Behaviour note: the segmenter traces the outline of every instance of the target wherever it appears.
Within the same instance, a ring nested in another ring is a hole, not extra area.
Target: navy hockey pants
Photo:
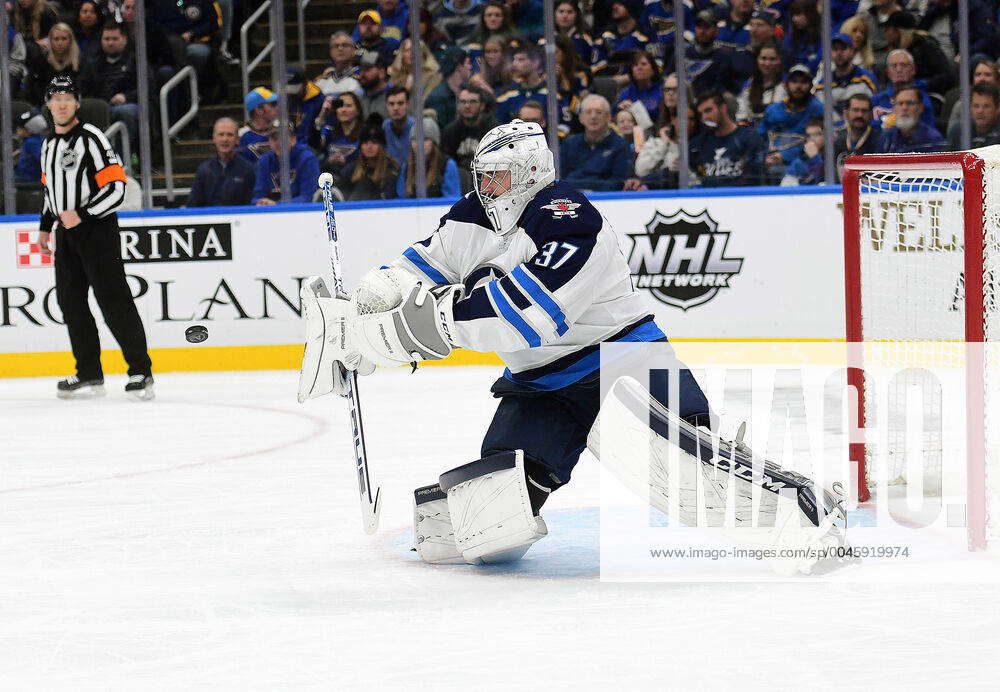
[[[523,449],[526,460],[542,466],[556,485],[568,483],[573,469],[586,446],[587,436],[599,412],[601,399],[600,375],[598,371],[564,388],[544,392],[500,377],[491,388],[493,396],[502,399],[482,442],[481,457],[506,450]],[[679,373],[678,416],[696,424],[706,424],[710,409],[706,396],[689,370],[683,369]],[[668,383],[668,370],[655,369],[650,371],[650,387],[652,396],[669,408]]]

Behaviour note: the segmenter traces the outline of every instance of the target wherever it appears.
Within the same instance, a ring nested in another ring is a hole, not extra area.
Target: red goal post
[[[852,156],[846,160],[843,175],[846,333],[849,357],[848,382],[858,392],[857,433],[851,440],[850,459],[856,464],[858,500],[865,502],[876,485],[909,483],[903,450],[895,450],[890,436],[882,460],[884,478],[877,479],[865,432],[874,418],[874,397],[863,367],[872,360],[872,344],[877,343],[880,354],[895,354],[901,367],[931,359],[937,365],[964,367],[965,395],[963,416],[942,403],[940,412],[946,426],[949,419],[965,421],[965,517],[970,549],[981,549],[1000,534],[990,525],[989,506],[996,494],[989,481],[1000,482],[1000,473],[989,474],[998,463],[995,430],[1000,424],[1000,369],[995,356],[991,358],[988,343],[1000,340],[1000,319],[993,297],[993,278],[1000,270],[1000,146],[966,152],[931,154],[897,154]],[[923,438],[922,459],[939,460],[938,479],[956,462],[942,442]]]

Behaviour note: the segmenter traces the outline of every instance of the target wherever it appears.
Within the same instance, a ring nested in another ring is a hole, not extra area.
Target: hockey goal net
[[[851,459],[857,463],[858,497],[862,502],[874,494],[899,492],[895,486],[917,486],[922,497],[937,498],[950,526],[967,526],[970,549],[982,549],[1000,540],[1000,522],[991,519],[990,508],[1000,512],[1000,392],[1000,361],[995,350],[1000,339],[1000,317],[994,297],[994,280],[1000,271],[1000,146],[959,153],[854,156],[847,160],[843,176],[847,339],[850,357],[849,382],[858,389],[858,432],[851,446]]]

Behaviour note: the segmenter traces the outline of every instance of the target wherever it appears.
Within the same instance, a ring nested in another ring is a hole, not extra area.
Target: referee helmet
[[[72,94],[78,102],[81,98],[78,85],[73,77],[68,75],[56,75],[50,81],[46,89],[45,96],[46,101],[50,100],[53,95],[59,93],[65,93]]]

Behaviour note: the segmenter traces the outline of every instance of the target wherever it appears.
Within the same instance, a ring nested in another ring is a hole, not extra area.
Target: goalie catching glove
[[[379,365],[392,366],[423,360],[435,360],[445,358],[453,348],[450,334],[454,333],[452,310],[454,302],[462,296],[461,285],[448,285],[430,289],[420,282],[404,291],[398,304],[386,311],[363,314],[360,308],[355,327],[356,345],[362,357]]]
[[[370,375],[374,370],[374,363],[364,358],[355,346],[352,332],[357,315],[351,299],[332,297],[322,277],[314,276],[308,278],[303,284],[300,294],[306,326],[305,350],[299,378],[298,399],[299,403],[332,392],[345,397],[349,395],[349,371],[356,371],[362,375]]]
[[[416,361],[442,359],[452,351],[452,343],[449,334],[454,332],[452,309],[454,302],[462,297],[462,286],[448,285],[430,289],[409,273],[395,268],[370,270],[362,279],[353,299],[332,296],[321,277],[311,277],[305,281],[300,292],[306,326],[305,350],[300,375],[298,398],[300,402],[332,392],[348,397],[348,372],[356,370],[361,375],[372,374],[375,365],[395,366]]]

